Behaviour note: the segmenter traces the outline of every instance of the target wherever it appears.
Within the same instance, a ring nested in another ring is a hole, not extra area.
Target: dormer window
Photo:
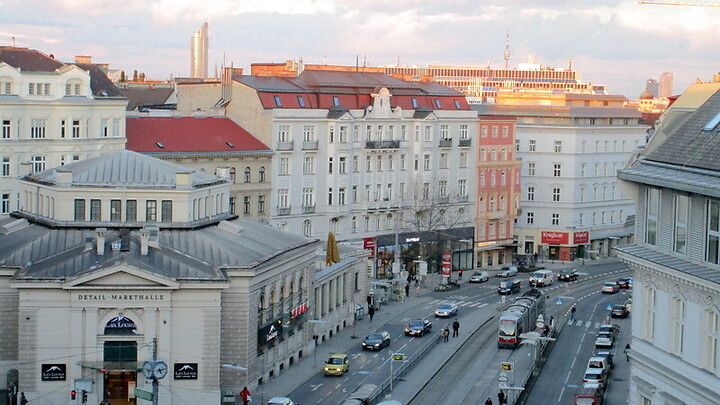
[[[304,98],[302,97],[304,96],[297,96],[298,101],[299,105],[301,108],[305,108],[306,107]]]
[[[442,107],[441,103],[439,99],[434,99],[434,102],[437,109],[441,109]]]
[[[0,94],[4,95],[8,95],[13,94],[13,82],[11,78],[7,77],[3,77],[1,78],[0,79]]]
[[[68,96],[78,96],[80,95],[81,83],[79,80],[71,80],[66,83],[65,88],[65,95]]]
[[[411,98],[412,107],[415,109],[419,106],[418,105],[416,98],[412,97],[414,98]]]
[[[227,146],[231,148],[234,148],[234,144],[232,142],[226,141]]]
[[[703,127],[703,131],[711,131],[715,129],[720,121],[720,111]]]
[[[338,96],[333,96],[333,105],[336,106],[340,105]]]
[[[277,107],[282,107],[282,104],[280,96],[276,96],[278,95],[274,96],[274,100]]]
[[[461,106],[459,100],[455,99],[454,102],[456,109],[461,109]]]
[[[28,95],[32,96],[35,95],[41,96],[44,95],[49,95],[50,93],[50,84],[48,83],[29,83],[28,86]]]

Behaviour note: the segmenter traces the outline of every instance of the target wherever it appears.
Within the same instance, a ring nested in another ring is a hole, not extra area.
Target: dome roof
[[[652,93],[650,91],[646,90],[642,92],[639,98],[640,99],[653,99],[654,97]]]

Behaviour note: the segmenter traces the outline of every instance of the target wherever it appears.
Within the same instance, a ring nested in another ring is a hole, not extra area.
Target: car
[[[498,294],[503,295],[508,295],[520,292],[521,288],[521,280],[504,280],[500,282],[498,289]]]
[[[616,318],[627,318],[629,315],[629,311],[626,304],[616,304],[612,306],[611,313],[611,317]]]
[[[608,293],[613,294],[619,292],[620,288],[616,281],[609,281],[602,284],[601,291],[603,293]]]
[[[540,287],[547,286],[552,284],[554,280],[554,273],[549,270],[538,270],[533,273],[529,279],[529,285],[532,287]]]
[[[489,280],[489,273],[486,271],[481,271],[479,272],[474,272],[470,278],[469,281],[472,283],[481,283]]]
[[[516,276],[518,273],[517,267],[513,266],[508,266],[510,267],[503,267],[497,275],[499,277],[507,278],[510,277]]]
[[[612,347],[614,342],[614,337],[611,333],[603,332],[599,332],[596,337],[595,344],[596,347]]]
[[[342,375],[348,372],[349,368],[349,358],[347,354],[343,354],[335,353],[337,354],[332,354],[326,362],[324,368],[324,375]]]
[[[575,395],[574,405],[602,405],[604,401],[604,389],[602,384],[589,382],[584,384],[581,390]]]
[[[451,317],[457,315],[458,311],[458,305],[453,302],[446,302],[441,304],[434,312],[435,317]]]
[[[612,367],[608,361],[606,357],[598,356],[592,356],[588,361],[586,369],[595,368],[599,368],[605,370],[609,373]]]
[[[609,333],[613,335],[613,339],[616,339],[619,334],[620,330],[620,329],[619,325],[615,324],[607,323],[605,323],[600,325],[599,329],[599,333]]]
[[[574,281],[578,279],[578,274],[576,269],[565,269],[558,273],[558,281]]]
[[[603,387],[605,387],[607,383],[608,376],[608,372],[604,369],[592,368],[588,368],[585,372],[583,379],[583,383],[596,383]]]
[[[406,336],[422,336],[427,333],[431,332],[432,327],[432,323],[428,320],[424,319],[418,319],[420,320],[415,320],[411,322],[405,327],[404,331]]]
[[[611,352],[607,351],[598,351],[593,354],[593,357],[602,357],[606,359],[606,361],[612,370],[614,366],[613,354]]]
[[[618,278],[616,281],[619,287],[619,288],[624,289],[630,288],[631,280],[632,279],[626,278]]]
[[[363,350],[379,350],[390,345],[391,338],[389,333],[387,331],[378,332],[372,333],[367,336],[362,343]]]
[[[286,397],[272,397],[267,403],[267,405],[295,405],[295,404],[290,398]]]

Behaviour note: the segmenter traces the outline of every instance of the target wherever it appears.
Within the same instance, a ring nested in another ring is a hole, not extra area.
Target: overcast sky
[[[698,78],[708,82],[720,69],[720,8],[639,5],[638,1],[618,0],[233,0],[0,0],[0,45],[9,45],[15,36],[16,46],[33,48],[70,63],[76,55],[91,55],[94,62],[110,64],[111,69],[145,72],[149,78],[165,79],[171,76],[189,76],[190,36],[207,20],[209,24],[210,48],[209,71],[225,63],[246,68],[257,62],[278,62],[301,58],[307,63],[355,64],[356,56],[372,65],[395,64],[399,61],[401,65],[454,64],[504,66],[506,34],[510,35],[510,66],[515,67],[531,58],[545,66],[566,68],[570,59],[584,81],[606,85],[609,93],[637,99],[649,77],[658,80],[662,72],[674,72],[675,78],[674,93],[680,93]]]

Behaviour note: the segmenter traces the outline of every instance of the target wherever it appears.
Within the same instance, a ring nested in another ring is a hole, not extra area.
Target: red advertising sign
[[[442,275],[445,276],[450,276],[452,267],[452,252],[448,251],[444,251],[442,255]]]
[[[308,308],[309,308],[308,303],[304,303],[296,307],[291,310],[291,318],[296,318],[306,312],[307,312]]]
[[[583,231],[579,232],[574,232],[573,238],[574,242],[574,244],[585,244],[589,243],[589,231]]]
[[[363,238],[363,245],[364,249],[371,250],[370,257],[374,257],[375,255],[375,249],[376,247],[374,238]]]
[[[549,244],[554,245],[568,244],[569,238],[569,234],[566,232],[543,231],[541,234],[541,243]]]

